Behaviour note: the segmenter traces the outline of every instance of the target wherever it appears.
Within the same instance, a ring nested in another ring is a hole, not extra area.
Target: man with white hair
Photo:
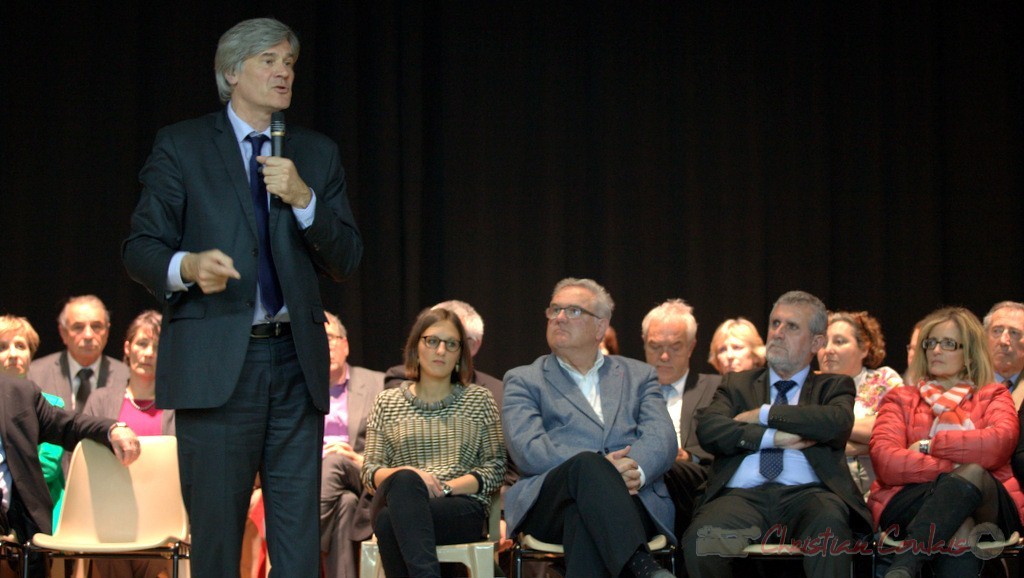
[[[1010,391],[1018,410],[1024,398],[1024,388],[1018,387],[1024,371],[1024,304],[1012,301],[1004,301],[994,305],[984,318],[983,325],[987,336],[995,374],[995,380],[1006,385]]]
[[[677,536],[681,536],[691,521],[699,489],[706,480],[714,457],[701,447],[697,438],[695,412],[709,404],[721,380],[719,375],[699,374],[690,370],[690,359],[696,343],[697,323],[691,306],[681,299],[670,299],[652,309],[642,320],[642,335],[647,362],[655,368],[673,425],[679,447],[675,462],[664,478],[676,509],[674,528]],[[677,549],[677,569],[683,569],[682,552]]]
[[[71,297],[65,304],[58,317],[58,329],[66,349],[35,360],[30,364],[27,378],[36,383],[44,392],[58,396],[64,401],[64,406],[80,414],[91,392],[112,383],[122,384],[127,382],[129,375],[128,367],[118,360],[103,354],[109,338],[110,322],[109,312],[102,301],[93,294]]]
[[[477,311],[468,303],[458,300],[449,300],[434,305],[431,309],[445,308],[456,314],[466,330],[468,345],[471,357],[475,357],[482,345],[484,333],[484,321]],[[474,365],[474,373],[472,382],[485,388],[490,391],[500,412],[502,405],[502,398],[503,386],[500,380],[479,370]],[[388,369],[385,374],[385,389],[397,388],[407,378],[404,365],[399,364]]]

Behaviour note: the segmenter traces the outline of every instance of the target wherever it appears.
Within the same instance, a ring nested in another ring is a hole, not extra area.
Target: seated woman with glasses
[[[913,577],[926,561],[933,561],[936,577],[978,575],[982,563],[970,550],[970,545],[980,532],[998,538],[1021,530],[1021,513],[1024,508],[1024,495],[1012,473],[1009,461],[1018,441],[1018,421],[1011,396],[1005,387],[993,381],[993,372],[983,328],[975,315],[967,310],[959,307],[937,310],[921,321],[921,349],[910,368],[908,385],[890,390],[883,399],[870,440],[870,454],[877,477],[867,501],[880,530],[915,547],[895,554],[886,578]],[[948,550],[952,538],[960,539],[961,549]]]
[[[733,372],[744,371],[765,366],[765,345],[756,328],[749,320],[740,317],[735,319],[728,319],[719,325],[712,337],[708,361],[722,375]]]
[[[435,545],[480,541],[486,536],[489,498],[502,484],[506,468],[506,455],[497,407],[491,394],[484,388],[467,382],[472,374],[472,361],[463,327],[457,316],[446,308],[421,311],[409,335],[404,352],[406,374],[410,379],[394,389],[387,389],[378,395],[368,421],[361,481],[374,495],[370,513],[386,576],[441,576]]]

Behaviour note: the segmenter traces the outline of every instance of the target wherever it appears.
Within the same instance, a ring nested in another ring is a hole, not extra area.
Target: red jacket
[[[868,503],[876,526],[888,501],[907,484],[931,482],[941,473],[951,471],[961,464],[976,463],[990,471],[1005,487],[1017,506],[1018,512],[1024,518],[1024,493],[1013,474],[1009,461],[1016,448],[1019,435],[1019,423],[1012,396],[1003,384],[992,383],[977,391],[960,405],[969,415],[976,429],[969,431],[939,431],[931,440],[929,455],[906,449],[915,442],[927,438],[935,417],[930,407],[921,397],[916,386],[903,386],[892,389],[884,397],[873,428],[869,445],[871,459],[877,477],[871,488]]]

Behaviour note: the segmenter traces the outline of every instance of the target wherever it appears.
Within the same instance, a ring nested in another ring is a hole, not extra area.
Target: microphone
[[[284,157],[283,153],[285,132],[285,122],[283,112],[274,112],[271,117],[270,130],[272,150],[272,156],[279,157]]]

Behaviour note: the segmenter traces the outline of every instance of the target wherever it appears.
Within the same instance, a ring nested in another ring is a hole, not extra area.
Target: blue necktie
[[[672,398],[677,392],[673,385],[660,385],[661,389],[666,402],[670,402]]]
[[[264,180],[259,171],[259,164],[255,158],[261,153],[263,143],[269,138],[260,134],[253,134],[245,138],[252,144],[252,154],[249,164],[249,174],[250,186],[256,218],[259,241],[258,279],[262,303],[268,314],[274,316],[283,306],[282,293],[271,249],[269,234],[269,212],[267,192]]]
[[[769,448],[760,450],[760,457],[759,472],[769,481],[773,480],[779,476],[783,469],[783,449],[775,448]],[[787,393],[797,385],[794,381],[787,380],[783,380],[776,383],[775,386],[778,392],[772,405],[788,405],[788,400]]]

